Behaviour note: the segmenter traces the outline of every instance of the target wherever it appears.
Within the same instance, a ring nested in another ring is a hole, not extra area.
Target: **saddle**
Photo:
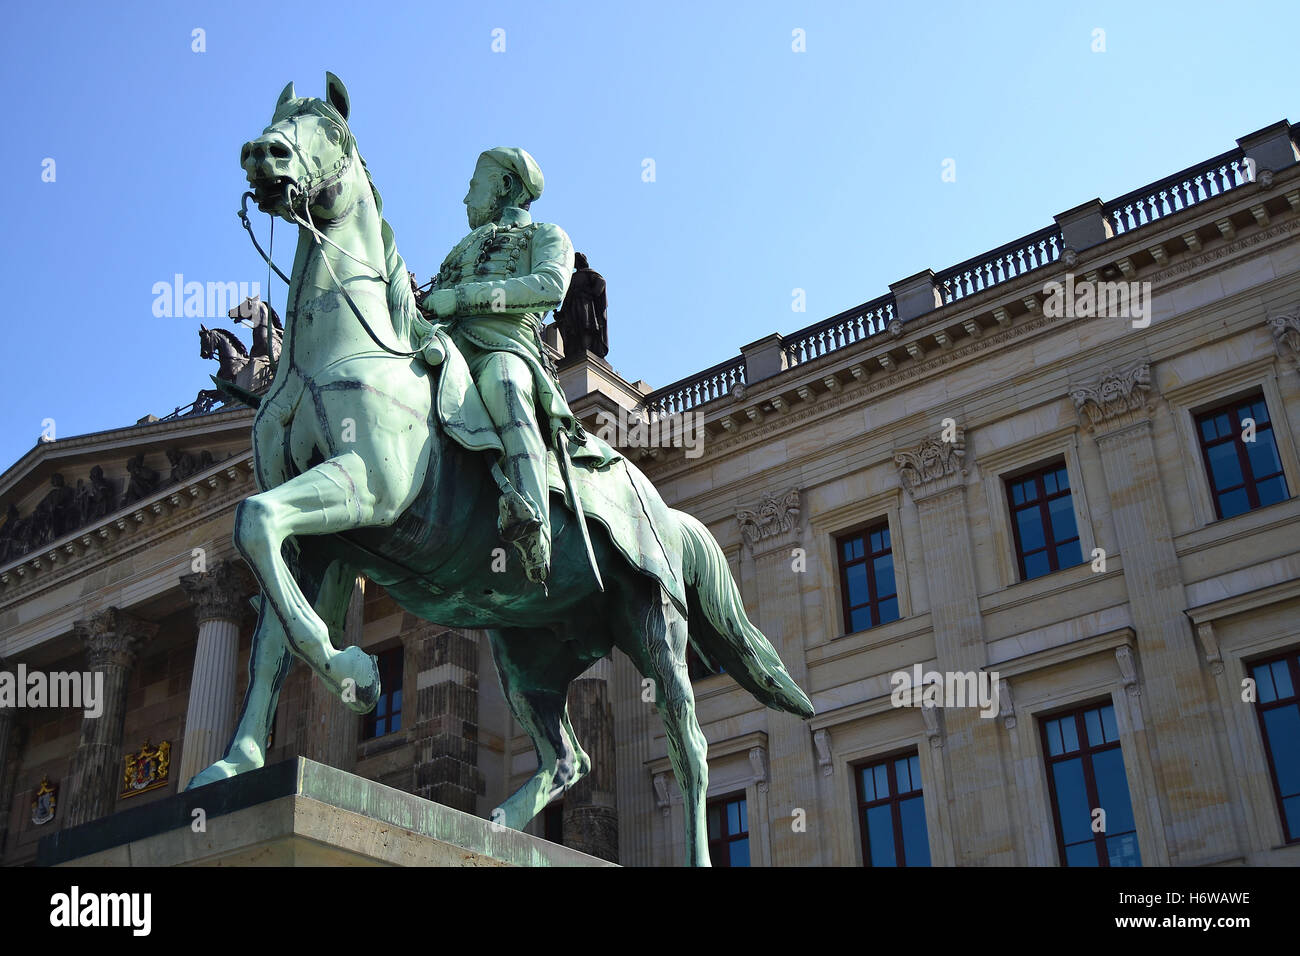
[[[659,536],[677,527],[672,512],[646,477],[597,436],[587,433],[585,443],[571,445],[573,483],[586,517],[602,525],[617,550],[638,569],[656,579],[683,614],[688,613],[680,564],[673,561],[668,552],[681,553],[676,542],[661,542]],[[433,408],[445,434],[468,451],[502,454],[504,449],[462,354],[442,328],[437,326],[423,351],[426,362],[437,369]],[[554,450],[548,448],[547,474],[550,491],[573,510]]]

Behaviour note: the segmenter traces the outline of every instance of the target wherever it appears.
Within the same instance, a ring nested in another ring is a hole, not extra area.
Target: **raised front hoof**
[[[186,791],[193,790],[256,768],[248,765],[240,765],[225,759],[217,761],[193,777],[185,788]]]
[[[342,701],[350,710],[362,715],[370,713],[376,706],[381,690],[377,658],[354,645],[347,648],[338,655],[330,665],[342,689],[340,695]]]

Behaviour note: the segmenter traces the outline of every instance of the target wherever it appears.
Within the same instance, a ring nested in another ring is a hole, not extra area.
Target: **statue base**
[[[352,865],[425,866],[610,866],[607,862],[339,770],[299,757],[43,837],[38,846],[38,866],[329,866]]]

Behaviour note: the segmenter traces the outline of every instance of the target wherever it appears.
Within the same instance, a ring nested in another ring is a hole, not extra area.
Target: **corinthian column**
[[[1108,488],[1138,650],[1125,681],[1136,695],[1146,719],[1143,733],[1154,737],[1150,749],[1168,811],[1162,833],[1151,834],[1145,846],[1157,846],[1168,839],[1169,865],[1192,865],[1215,862],[1238,853],[1220,756],[1216,751],[1210,708],[1191,624],[1185,616],[1186,596],[1165,503],[1152,433],[1149,365],[1143,361],[1118,373],[1107,370],[1098,380],[1070,388],[1070,396],[1097,442]]]
[[[964,438],[959,434],[954,442],[928,438],[918,446],[894,454],[901,483],[914,501],[919,515],[937,661],[941,672],[978,673],[987,661],[965,491],[966,468]],[[1007,804],[1008,784],[1000,772],[999,743],[994,720],[983,719],[974,707],[944,708],[941,727],[938,712],[922,710],[927,736],[944,754],[946,777],[952,793],[934,793],[934,799],[951,800],[953,855],[958,865],[1013,865],[1018,862]]]
[[[89,669],[104,674],[102,711],[98,717],[83,717],[79,744],[74,756],[70,773],[70,800],[64,826],[70,827],[106,816],[111,813],[122,779],[121,753],[129,675],[141,647],[155,635],[159,625],[142,620],[113,606],[85,620],[74,622],[75,631],[85,645]]]
[[[183,788],[197,774],[223,755],[234,728],[236,673],[240,621],[249,609],[247,598],[254,588],[253,578],[241,560],[224,560],[215,563],[208,571],[180,576],[180,584],[192,603],[198,628],[198,635],[190,685],[183,741],[177,778]]]

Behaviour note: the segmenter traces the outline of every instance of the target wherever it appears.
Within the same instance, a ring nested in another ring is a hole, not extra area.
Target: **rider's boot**
[[[543,521],[532,506],[520,495],[512,489],[501,496],[498,525],[502,540],[513,544],[520,557],[527,577],[531,582],[544,584],[549,573],[550,543],[549,521]]]

